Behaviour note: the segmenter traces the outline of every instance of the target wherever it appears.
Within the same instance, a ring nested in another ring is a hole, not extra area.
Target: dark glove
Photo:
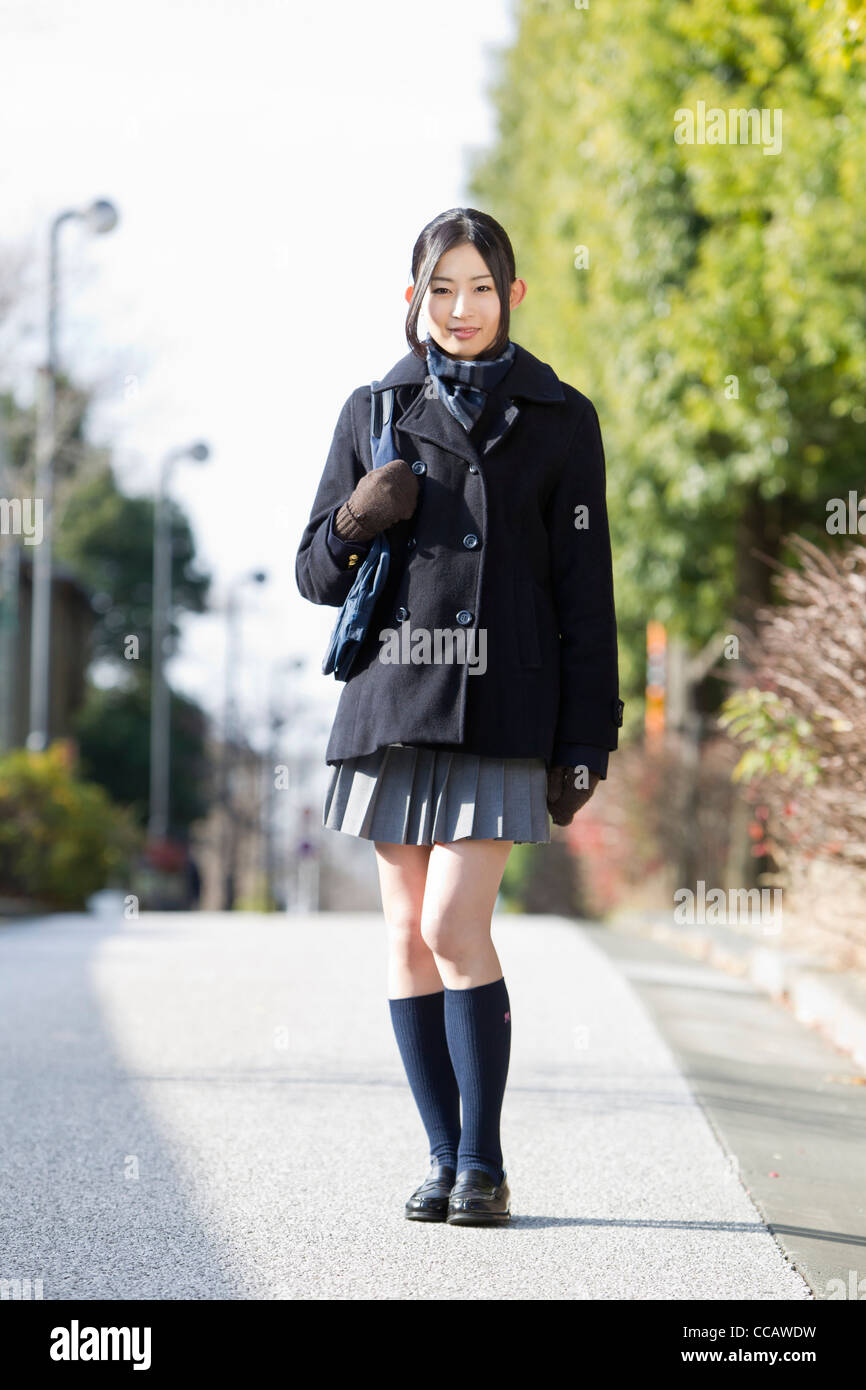
[[[574,787],[574,776],[577,769],[553,765],[548,772],[547,805],[555,824],[563,826],[570,824],[575,814],[592,796],[600,778],[598,773],[588,771],[588,786],[584,788]]]
[[[360,480],[347,502],[339,509],[334,520],[334,530],[342,540],[363,542],[369,540],[397,522],[411,517],[417,504],[419,479],[406,462],[399,458],[366,473]]]

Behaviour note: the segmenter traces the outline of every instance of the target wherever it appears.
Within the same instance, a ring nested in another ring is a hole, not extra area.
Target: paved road
[[[384,930],[378,914],[313,917],[159,913],[121,924],[77,915],[0,927],[0,1112],[3,1182],[0,1228],[0,1278],[42,1278],[44,1298],[247,1299],[811,1299],[813,1292],[769,1231],[670,1049],[620,964],[590,933],[558,918],[495,917],[494,934],[513,1008],[512,1055],[501,1130],[515,1216],[506,1230],[406,1222],[402,1204],[427,1170],[427,1144],[397,1053],[387,1006]]]

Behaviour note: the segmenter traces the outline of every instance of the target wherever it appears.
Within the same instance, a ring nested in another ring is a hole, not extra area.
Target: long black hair
[[[437,263],[443,254],[455,246],[469,242],[476,247],[494,280],[500,303],[500,319],[497,337],[488,349],[479,355],[478,361],[499,356],[507,346],[510,324],[510,293],[512,283],[516,277],[515,257],[509,237],[503,227],[488,214],[472,208],[456,207],[441,213],[423,228],[413,248],[411,270],[413,281],[413,292],[405,324],[406,337],[412,352],[426,360],[426,349],[417,336],[417,322],[422,303]]]

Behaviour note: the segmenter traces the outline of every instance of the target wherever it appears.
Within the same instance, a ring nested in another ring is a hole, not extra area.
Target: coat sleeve
[[[552,585],[560,632],[560,693],[554,749],[563,751],[574,744],[612,751],[617,748],[623,705],[619,697],[618,653],[610,536],[606,502],[606,471],[601,431],[595,407],[588,399],[581,413],[547,511]]]
[[[602,780],[606,780],[610,751],[590,745],[583,745],[559,743],[554,746],[551,764],[569,768],[574,768],[584,765],[592,772],[596,772]]]
[[[349,566],[349,554],[356,553],[363,558],[370,545],[350,545],[339,541],[331,529],[334,511],[345,502],[366,470],[359,453],[353,420],[353,393],[344,403],[335,428],[325,466],[307,524],[302,534],[296,558],[295,573],[297,586],[302,596],[314,603],[341,607],[357,576],[357,566]]]
[[[370,548],[371,542],[346,541],[340,538],[335,529],[336,520],[340,507],[336,507],[330,514],[326,537],[328,549],[337,561],[344,567],[350,566],[359,561],[366,555]]]

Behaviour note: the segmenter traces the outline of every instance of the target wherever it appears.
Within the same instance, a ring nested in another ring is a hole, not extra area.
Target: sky
[[[334,0],[328,5],[263,0],[0,0],[3,76],[0,86],[0,253],[24,254],[19,330],[0,356],[0,375],[25,402],[32,399],[35,367],[43,356],[48,228],[56,213],[107,197],[120,215],[112,233],[94,237],[77,221],[62,227],[59,349],[63,368],[98,390],[89,431],[94,442],[110,446],[120,484],[130,493],[153,492],[164,453],[203,438],[212,450],[207,463],[179,462],[171,490],[190,517],[200,562],[213,575],[212,613],[184,620],[182,649],[169,667],[170,680],[220,720],[225,671],[226,588],[254,570],[267,571],[266,585],[244,585],[237,704],[255,743],[272,693],[286,696],[286,662],[305,657],[303,674],[293,676],[295,699],[319,706],[322,750],[342,685],[321,674],[321,661],[338,610],[309,604],[296,590],[294,565],[340,408],[355,387],[383,375],[408,349],[403,330],[412,246],[423,226],[443,209],[469,202],[465,181],[469,155],[492,144],[496,132],[488,95],[498,52],[513,41],[515,0],[440,0],[435,7],[412,0]]]

